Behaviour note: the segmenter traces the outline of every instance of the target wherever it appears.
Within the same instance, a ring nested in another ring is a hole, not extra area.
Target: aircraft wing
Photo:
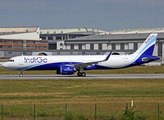
[[[110,52],[105,59],[100,61],[96,61],[84,63],[83,63],[72,65],[76,68],[82,68],[80,67],[85,68],[89,66],[95,64],[99,64],[97,63],[107,61],[112,53],[113,52]]]

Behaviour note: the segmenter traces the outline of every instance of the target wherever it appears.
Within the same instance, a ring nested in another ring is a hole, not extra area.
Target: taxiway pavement
[[[45,80],[52,79],[50,80],[55,79],[164,79],[164,74],[87,74],[86,77],[79,77],[76,75],[60,75],[52,74],[46,75],[48,74],[42,75],[44,74],[38,74],[34,75],[30,74],[31,75],[24,74],[23,77],[19,77],[19,75],[0,75],[0,80]]]

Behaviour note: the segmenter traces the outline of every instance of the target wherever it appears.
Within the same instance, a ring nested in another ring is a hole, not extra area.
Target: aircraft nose
[[[7,68],[7,67],[6,63],[3,63],[1,64],[3,68]]]
[[[4,67],[4,63],[2,63],[1,66]]]

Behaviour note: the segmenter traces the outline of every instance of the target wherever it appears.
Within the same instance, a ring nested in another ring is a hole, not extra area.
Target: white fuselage
[[[3,68],[4,67],[8,69],[19,70],[26,70],[31,69],[34,67],[42,68],[38,66],[48,65],[52,65],[47,67],[49,68],[44,68],[48,70],[48,69],[52,70],[53,69],[55,70],[59,67],[57,66],[66,65],[73,65],[79,63],[87,63],[99,61],[103,60],[106,56],[107,55],[77,55],[71,56],[67,55],[69,56],[24,56],[14,57],[11,59],[15,61],[14,62],[10,62],[10,61],[3,64]],[[134,57],[131,56],[133,55],[112,55],[109,57],[111,58],[106,61],[102,62],[98,62],[97,66],[98,65],[103,67],[112,68],[120,68],[128,66],[130,63],[131,65],[131,61]],[[93,64],[92,64],[93,66],[95,65]]]

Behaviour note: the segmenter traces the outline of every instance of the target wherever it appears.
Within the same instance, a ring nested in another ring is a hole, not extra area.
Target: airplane
[[[19,56],[11,58],[6,62],[1,65],[5,68],[13,70],[17,70],[21,71],[19,75],[21,78],[23,75],[23,71],[28,70],[56,70],[57,75],[58,74],[67,75],[71,75],[75,73],[77,70],[77,76],[80,76],[85,77],[86,75],[85,70],[102,69],[120,69],[134,66],[139,65],[150,62],[155,61],[161,59],[157,56],[153,56],[153,53],[156,41],[158,34],[156,33],[151,33],[139,48],[137,51],[132,54],[128,55],[112,55],[112,51],[106,55],[78,55],[48,56]]]

